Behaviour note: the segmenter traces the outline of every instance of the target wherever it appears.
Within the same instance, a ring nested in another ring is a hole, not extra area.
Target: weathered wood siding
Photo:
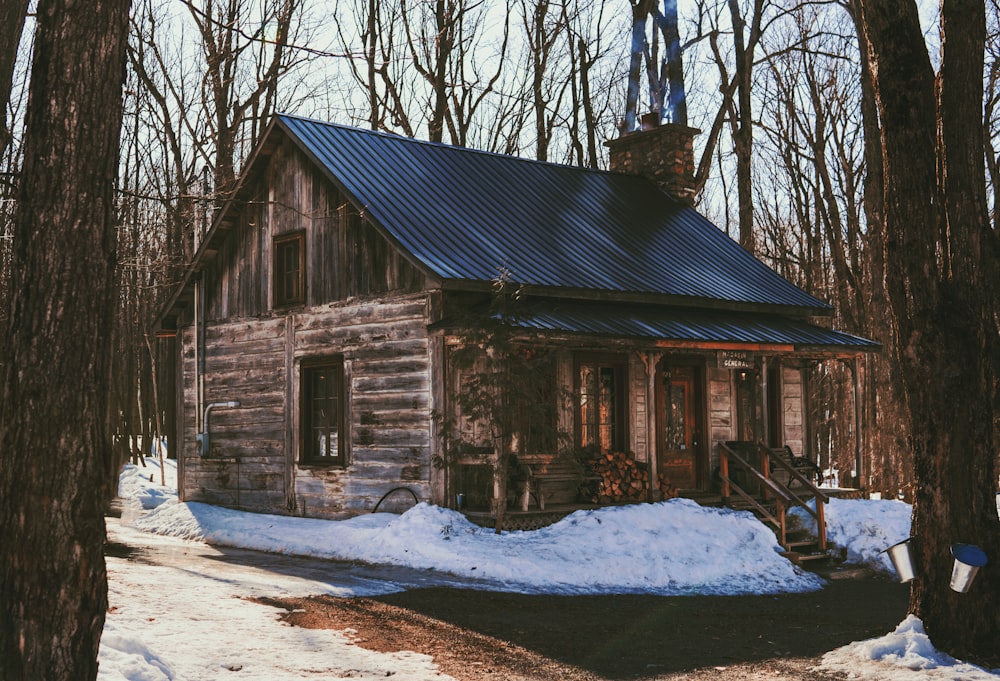
[[[196,437],[200,415],[196,410],[197,368],[194,329],[185,329],[182,338],[183,381],[186,396],[183,417],[184,442],[183,483],[184,499],[247,509],[276,512],[286,511],[283,476],[284,460],[284,322],[280,317],[266,320],[242,320],[231,323],[211,324],[206,328],[205,378],[205,402],[240,400],[240,408],[213,410],[210,420],[211,449],[209,458],[201,458],[197,448]]]
[[[405,486],[421,501],[431,501],[429,345],[426,328],[427,295],[414,294],[392,298],[372,299],[336,304],[284,317],[211,323],[206,330],[205,402],[240,400],[240,408],[215,410],[211,415],[212,457],[202,460],[195,447],[196,416],[193,398],[185,401],[184,416],[185,442],[183,483],[185,499],[253,510],[332,518],[370,511],[386,493]],[[344,467],[300,466],[298,462],[299,366],[304,358],[341,353],[345,360],[348,465]],[[183,335],[184,384],[189,395],[196,394],[196,368],[193,330],[187,329]],[[394,501],[413,502],[408,491],[382,505],[389,509]]]
[[[710,463],[710,470],[715,470],[719,462],[717,443],[736,439],[736,426],[734,390],[731,370],[708,366],[707,371],[708,401],[709,423],[708,427],[711,434]]]
[[[232,209],[237,211],[230,235],[220,249],[213,265],[204,272],[207,295],[207,318],[212,321],[257,316],[267,313],[273,306],[273,238],[300,231],[305,234],[306,281],[306,308],[359,296],[379,295],[394,292],[419,292],[426,287],[425,276],[378,232],[296,147],[281,144],[267,161],[267,172],[258,175],[251,190],[253,198]]]
[[[655,409],[654,396],[649,394],[649,381],[647,373],[647,367],[638,353],[630,353],[627,365],[627,375],[626,379],[628,406],[628,438],[630,451],[634,454],[637,461],[648,463],[651,459],[653,433],[649,432],[649,411]]]
[[[780,407],[782,411],[781,421],[782,427],[782,444],[788,445],[796,455],[803,456],[809,454],[805,450],[804,394],[801,370],[795,368],[781,367],[782,403]]]
[[[427,296],[422,294],[332,306],[296,316],[293,347],[296,364],[308,356],[335,352],[344,355],[349,405],[347,467],[296,467],[294,486],[296,511],[310,516],[337,517],[370,511],[381,498],[396,488],[409,488],[420,501],[431,501],[431,405],[430,346],[427,331]],[[412,504],[412,495],[405,493],[398,498]],[[298,395],[297,383],[292,393]]]
[[[369,510],[389,491],[406,486],[421,500],[430,500],[431,386],[427,325],[430,321],[429,286],[426,277],[353,208],[328,179],[293,145],[282,144],[261,160],[245,195],[253,197],[231,208],[230,231],[213,261],[201,272],[206,304],[204,401],[197,407],[198,381],[194,326],[181,328],[181,378],[183,389],[181,491],[185,499],[253,510],[337,518]],[[348,465],[341,468],[299,465],[299,372],[303,358],[343,355],[346,383]],[[305,238],[306,304],[274,310],[272,239],[300,231]],[[201,459],[195,439],[203,406],[214,401],[240,400],[239,409],[215,409],[211,416],[212,456]],[[406,491],[400,497],[412,505],[412,496]],[[396,499],[391,494],[383,508],[390,508]]]

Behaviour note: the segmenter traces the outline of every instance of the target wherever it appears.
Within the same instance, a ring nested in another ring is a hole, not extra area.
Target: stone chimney
[[[669,122],[658,126],[652,116],[644,116],[642,130],[624,134],[608,142],[611,171],[644,176],[650,179],[668,194],[680,202],[692,206],[696,197],[693,139],[701,130]]]

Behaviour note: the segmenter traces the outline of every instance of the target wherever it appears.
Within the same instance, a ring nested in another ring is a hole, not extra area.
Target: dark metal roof
[[[588,290],[609,294],[641,294],[674,298],[676,303],[767,306],[826,312],[830,307],[777,275],[693,209],[674,201],[645,178],[527,160],[283,115],[276,121],[386,235],[441,281],[494,281],[502,267],[517,283],[546,288]]]
[[[639,306],[570,304],[540,305],[519,312],[513,323],[516,327],[538,331],[556,331],[606,336],[640,338],[659,341],[783,345],[791,345],[797,348],[832,348],[869,351],[879,348],[880,344],[867,339],[777,315],[716,310]]]

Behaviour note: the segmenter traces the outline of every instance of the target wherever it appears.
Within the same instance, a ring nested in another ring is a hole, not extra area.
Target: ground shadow
[[[634,679],[646,676],[783,657],[815,657],[853,641],[880,636],[893,630],[906,616],[908,587],[886,579],[835,580],[820,592],[766,596],[715,597],[708,596],[662,597],[642,595],[577,596],[538,596],[436,588],[413,590],[372,599],[503,641],[507,641],[559,662],[588,670],[608,679]]]

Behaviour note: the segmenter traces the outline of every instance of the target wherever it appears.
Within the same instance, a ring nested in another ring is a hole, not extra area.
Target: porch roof
[[[707,349],[730,349],[739,346],[755,346],[790,352],[829,352],[853,354],[876,351],[882,346],[878,342],[792,318],[776,315],[676,307],[608,305],[607,304],[556,303],[550,304],[530,304],[518,312],[512,323],[522,329],[543,332],[558,332],[620,338],[645,339],[665,347],[674,346]]]

